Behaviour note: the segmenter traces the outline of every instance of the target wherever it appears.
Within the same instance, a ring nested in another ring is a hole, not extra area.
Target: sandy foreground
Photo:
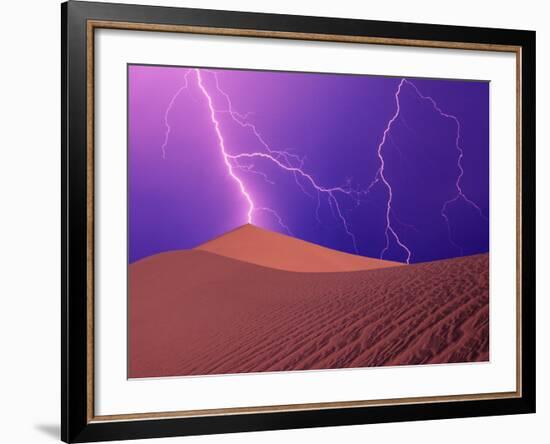
[[[158,254],[134,263],[129,268],[129,378],[258,372],[487,361],[489,352],[489,327],[488,254],[479,255],[420,264],[353,271],[325,272],[296,272],[274,269],[199,249]]]

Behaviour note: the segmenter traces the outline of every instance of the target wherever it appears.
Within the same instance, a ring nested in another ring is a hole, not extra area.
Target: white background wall
[[[4,1],[0,31],[0,336],[0,442],[37,444],[57,441],[59,432],[60,314],[60,229],[60,117],[59,0]],[[155,1],[149,0],[149,4],[401,21],[528,29],[537,30],[537,151],[538,213],[537,217],[538,391],[538,413],[534,415],[329,428],[168,439],[154,442],[213,443],[345,442],[350,443],[458,443],[491,441],[503,444],[521,441],[536,443],[548,442],[550,414],[550,345],[550,324],[545,319],[550,307],[546,297],[550,294],[549,262],[544,253],[550,246],[549,233],[544,229],[550,222],[550,201],[544,191],[550,190],[548,116],[545,102],[550,100],[550,90],[545,80],[549,79],[550,40],[549,11],[544,2],[538,0],[508,1],[462,0],[458,3],[434,0],[363,2],[355,0],[321,1],[274,0],[261,2],[252,0]]]

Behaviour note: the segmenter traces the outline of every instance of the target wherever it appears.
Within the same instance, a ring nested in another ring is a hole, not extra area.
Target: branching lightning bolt
[[[174,105],[176,100],[182,92],[188,88],[188,76],[191,70],[188,70],[184,76],[184,84],[175,94],[170,101],[164,115],[165,133],[163,144],[161,145],[162,157],[164,160],[166,157],[166,148],[168,144],[170,132],[171,132],[171,127],[168,120],[168,116]]]
[[[268,153],[279,159],[283,159],[287,165],[292,165],[294,161],[298,163],[300,168],[303,168],[304,161],[305,159],[293,153],[291,153],[285,150],[276,150],[271,148],[260,133],[255,125],[246,120],[251,113],[241,114],[234,109],[230,96],[220,87],[218,77],[216,72],[211,70],[204,70],[212,75],[215,81],[216,91],[225,98],[227,106],[227,110],[218,110],[219,113],[227,113],[233,121],[241,127],[250,130],[258,141]],[[268,183],[273,184],[273,182],[268,179],[266,174],[258,171],[252,167],[246,167],[246,171],[262,175]],[[294,178],[297,185],[305,195],[312,197],[305,189],[298,180],[298,176],[294,172]]]
[[[239,114],[234,108],[229,95],[220,88],[219,82],[216,72],[209,70],[201,70],[209,73],[213,76],[217,92],[225,98],[227,109],[220,110],[215,107],[213,98],[206,86],[200,69],[192,69],[196,74],[198,87],[207,102],[211,121],[217,137],[218,145],[229,175],[236,183],[248,206],[246,218],[248,223],[252,223],[255,211],[264,211],[270,213],[281,227],[288,233],[292,233],[281,217],[275,210],[265,207],[256,207],[251,194],[240,177],[234,171],[240,170],[261,175],[269,183],[274,184],[264,172],[256,170],[253,164],[244,165],[239,161],[263,159],[270,162],[281,170],[292,174],[297,185],[303,193],[312,197],[305,189],[299,178],[309,185],[317,194],[317,205],[316,214],[318,218],[319,196],[322,194],[326,195],[329,205],[341,223],[346,234],[351,240],[354,250],[358,253],[357,241],[344,214],[336,195],[341,194],[354,197],[355,191],[341,187],[326,187],[319,185],[312,175],[303,170],[304,159],[297,155],[288,151],[272,149],[253,123],[246,121],[247,115]],[[227,149],[217,114],[227,113],[234,122],[243,128],[249,129],[264,150],[262,151],[231,154]],[[187,70],[185,77],[185,85],[180,88],[172,98],[165,113],[165,138],[162,147],[164,157],[170,133],[170,126],[168,122],[168,114],[173,106],[175,101],[182,91],[188,87],[187,77],[191,70]]]
[[[382,150],[385,143],[389,136],[389,133],[393,124],[400,116],[401,109],[399,97],[403,86],[406,80],[402,78],[395,93],[396,110],[394,114],[388,122],[384,130],[381,141],[377,149],[377,155],[380,162],[380,166],[375,176],[374,180],[368,188],[368,192],[378,181],[382,182],[387,190],[388,196],[386,203],[385,219],[386,223],[385,228],[385,245],[379,257],[383,259],[390,246],[390,234],[398,245],[406,253],[406,263],[409,264],[412,255],[411,251],[403,242],[393,227],[391,221],[393,194],[392,188],[385,175],[385,162]]]
[[[392,224],[392,210],[393,192],[391,185],[384,174],[385,162],[382,149],[388,138],[391,138],[390,131],[393,124],[401,117],[401,111],[400,96],[402,89],[405,84],[411,87],[420,99],[428,101],[439,115],[445,118],[450,119],[455,123],[456,127],[455,147],[458,153],[457,163],[458,173],[455,183],[456,193],[454,197],[444,202],[441,209],[441,215],[446,224],[450,243],[462,252],[462,248],[454,242],[452,235],[450,221],[447,212],[448,206],[461,199],[476,210],[483,219],[487,220],[480,207],[465,194],[461,186],[461,183],[464,173],[462,162],[464,154],[463,150],[460,144],[461,134],[461,127],[460,122],[456,116],[444,112],[432,97],[423,95],[414,83],[406,79],[402,79],[399,84],[395,93],[396,111],[387,124],[377,151],[378,156],[380,163],[380,167],[373,181],[366,190],[366,193],[370,192],[373,186],[379,182],[383,183],[387,190],[388,194],[386,209],[386,223],[385,232],[386,244],[380,255],[381,259],[388,250],[390,245],[390,238],[393,237],[398,246],[407,254],[406,262],[409,263],[412,255],[411,251],[400,238]],[[395,216],[394,214],[393,217],[402,225]],[[402,122],[407,126],[406,121]]]
[[[441,211],[441,215],[446,224],[451,244],[461,251],[462,255],[463,249],[453,241],[450,221],[447,212],[448,206],[460,200],[461,199],[477,211],[482,219],[487,220],[480,207],[465,194],[461,186],[461,183],[464,173],[462,162],[464,155],[463,149],[460,144],[461,134],[461,126],[460,122],[456,116],[443,112],[436,102],[432,97],[423,95],[416,86],[416,85],[406,79],[405,82],[413,88],[418,97],[429,102],[435,111],[443,117],[451,120],[455,123],[456,127],[455,147],[458,153],[457,163],[458,173],[455,184],[456,194],[453,198],[444,202]]]
[[[221,153],[229,175],[236,183],[241,193],[244,197],[248,205],[247,218],[247,223],[252,223],[254,208],[255,210],[254,203],[243,182],[234,172],[233,167],[229,159],[231,158],[226,150],[225,141],[220,128],[220,124],[217,118],[212,99],[210,95],[204,86],[202,76],[200,70],[196,68],[197,83],[199,88],[204,95],[207,101],[210,113],[210,117],[214,127]]]
[[[270,213],[277,221],[280,226],[290,235],[292,236],[294,235],[292,231],[290,229],[284,222],[278,213],[272,209],[267,207],[259,207],[254,210],[258,211],[262,211]]]
[[[337,199],[334,193],[342,193],[348,195],[352,194],[355,192],[339,187],[326,188],[318,184],[312,176],[304,171],[300,167],[289,166],[283,163],[271,154],[262,152],[253,152],[251,153],[242,153],[234,155],[229,155],[229,157],[233,159],[252,158],[263,158],[273,163],[281,169],[290,172],[295,173],[306,180],[317,192],[326,194],[331,205],[335,208],[337,216],[341,221],[344,228],[347,234],[352,240],[355,249],[357,252],[357,245],[355,235],[350,230],[348,223],[343,214]]]

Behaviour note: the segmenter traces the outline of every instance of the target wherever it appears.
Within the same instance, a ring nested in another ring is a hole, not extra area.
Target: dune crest
[[[238,228],[199,246],[194,250],[205,251],[233,259],[279,270],[298,272],[343,272],[378,269],[403,265],[401,263],[365,257],[341,252],[288,236],[263,229],[250,224],[246,224]]]

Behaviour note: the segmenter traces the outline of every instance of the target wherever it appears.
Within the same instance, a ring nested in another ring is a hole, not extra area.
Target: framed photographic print
[[[535,32],[523,31],[68,1],[62,5],[62,254],[62,440],[76,442],[522,413],[535,412]]]

